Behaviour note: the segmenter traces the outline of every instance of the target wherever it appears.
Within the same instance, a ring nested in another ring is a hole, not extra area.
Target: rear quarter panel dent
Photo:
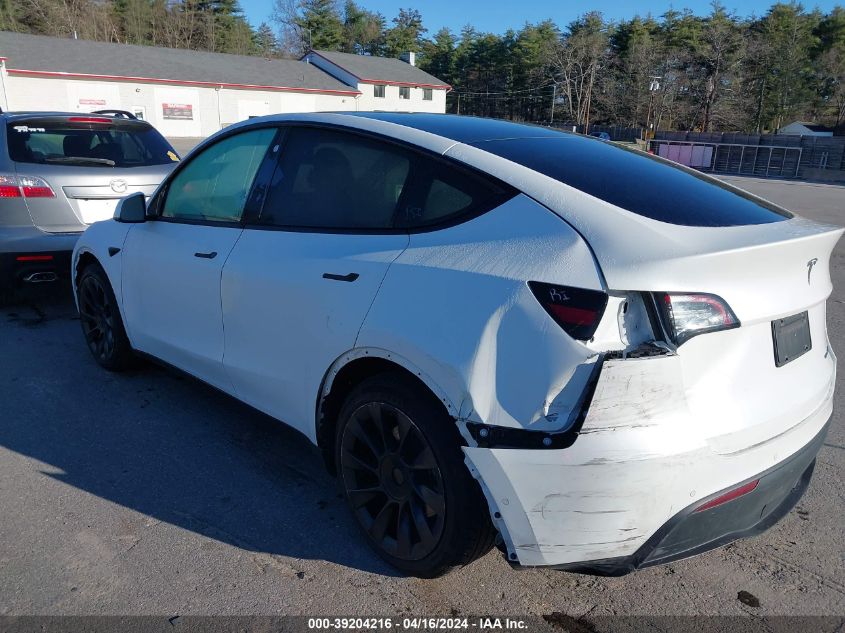
[[[358,346],[392,351],[414,365],[444,392],[460,418],[493,425],[550,430],[559,430],[562,404],[571,400],[558,398],[579,366],[596,356],[596,352],[571,338],[547,315],[526,284],[530,279],[601,290],[601,280],[588,247],[572,228],[542,206],[524,196],[520,196],[469,222],[442,230],[412,235],[408,249],[392,264],[358,337]]]

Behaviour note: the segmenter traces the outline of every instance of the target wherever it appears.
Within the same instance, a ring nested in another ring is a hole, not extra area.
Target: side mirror
[[[146,203],[144,194],[140,192],[136,192],[122,198],[118,203],[113,217],[117,221],[125,223],[143,223],[146,219]]]

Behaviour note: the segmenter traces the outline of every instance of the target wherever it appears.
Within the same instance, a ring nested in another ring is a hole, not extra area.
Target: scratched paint
[[[222,272],[221,297],[228,349],[212,358],[241,380],[233,394],[296,427],[315,441],[315,404],[344,364],[365,355],[383,357],[407,368],[429,386],[464,433],[466,464],[480,483],[511,559],[526,565],[549,565],[630,555],[677,511],[786,459],[814,436],[830,416],[837,361],[827,341],[824,303],[831,290],[829,267],[831,251],[843,230],[798,219],[752,227],[679,227],[629,213],[518,165],[442,137],[388,123],[333,114],[290,115],[289,120],[340,123],[403,139],[424,149],[444,154],[501,178],[523,192],[495,210],[454,227],[410,235],[321,237],[322,251],[303,234],[267,233],[262,248],[283,258],[301,249],[294,266],[268,266],[259,249],[237,253]],[[637,358],[634,353],[655,338],[641,293],[646,292],[713,292],[728,301],[743,327],[693,338],[678,348],[664,341],[657,356]],[[530,280],[604,291],[609,295],[607,307],[593,341],[573,341],[544,311],[526,285]],[[465,422],[556,432],[571,426],[589,377],[599,361],[602,366],[589,409],[573,446],[558,451],[478,448],[466,432]],[[807,310],[814,347],[797,362],[774,368],[770,321]],[[105,265],[123,310],[121,287],[139,283],[103,254],[107,246],[123,244],[129,228],[105,222],[85,232],[74,255],[90,251]],[[336,263],[370,269],[355,286],[320,285],[296,276],[297,270],[318,274]],[[123,315],[131,337],[149,323]],[[268,318],[256,329],[254,314],[284,315],[285,327]],[[291,304],[311,306],[304,315],[290,310]],[[366,285],[367,291],[358,297],[352,290]],[[167,307],[161,297],[150,308]],[[196,366],[182,368],[201,376]]]

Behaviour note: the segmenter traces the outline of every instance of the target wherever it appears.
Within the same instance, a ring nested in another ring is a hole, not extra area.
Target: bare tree
[[[600,13],[588,13],[583,19],[570,25],[569,32],[553,51],[550,65],[565,101],[569,116],[578,125],[583,125],[587,130],[590,120],[591,103],[598,73],[605,65],[608,52],[607,47],[607,35]]]

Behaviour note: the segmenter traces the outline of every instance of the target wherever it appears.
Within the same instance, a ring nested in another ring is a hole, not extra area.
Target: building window
[[[430,88],[423,88],[423,100],[428,101],[432,101],[433,97],[433,90]]]
[[[385,86],[383,85],[375,85],[374,88],[374,97],[377,98],[384,98],[385,96]]]
[[[399,88],[399,98],[402,99],[410,99],[410,87],[405,86]]]

